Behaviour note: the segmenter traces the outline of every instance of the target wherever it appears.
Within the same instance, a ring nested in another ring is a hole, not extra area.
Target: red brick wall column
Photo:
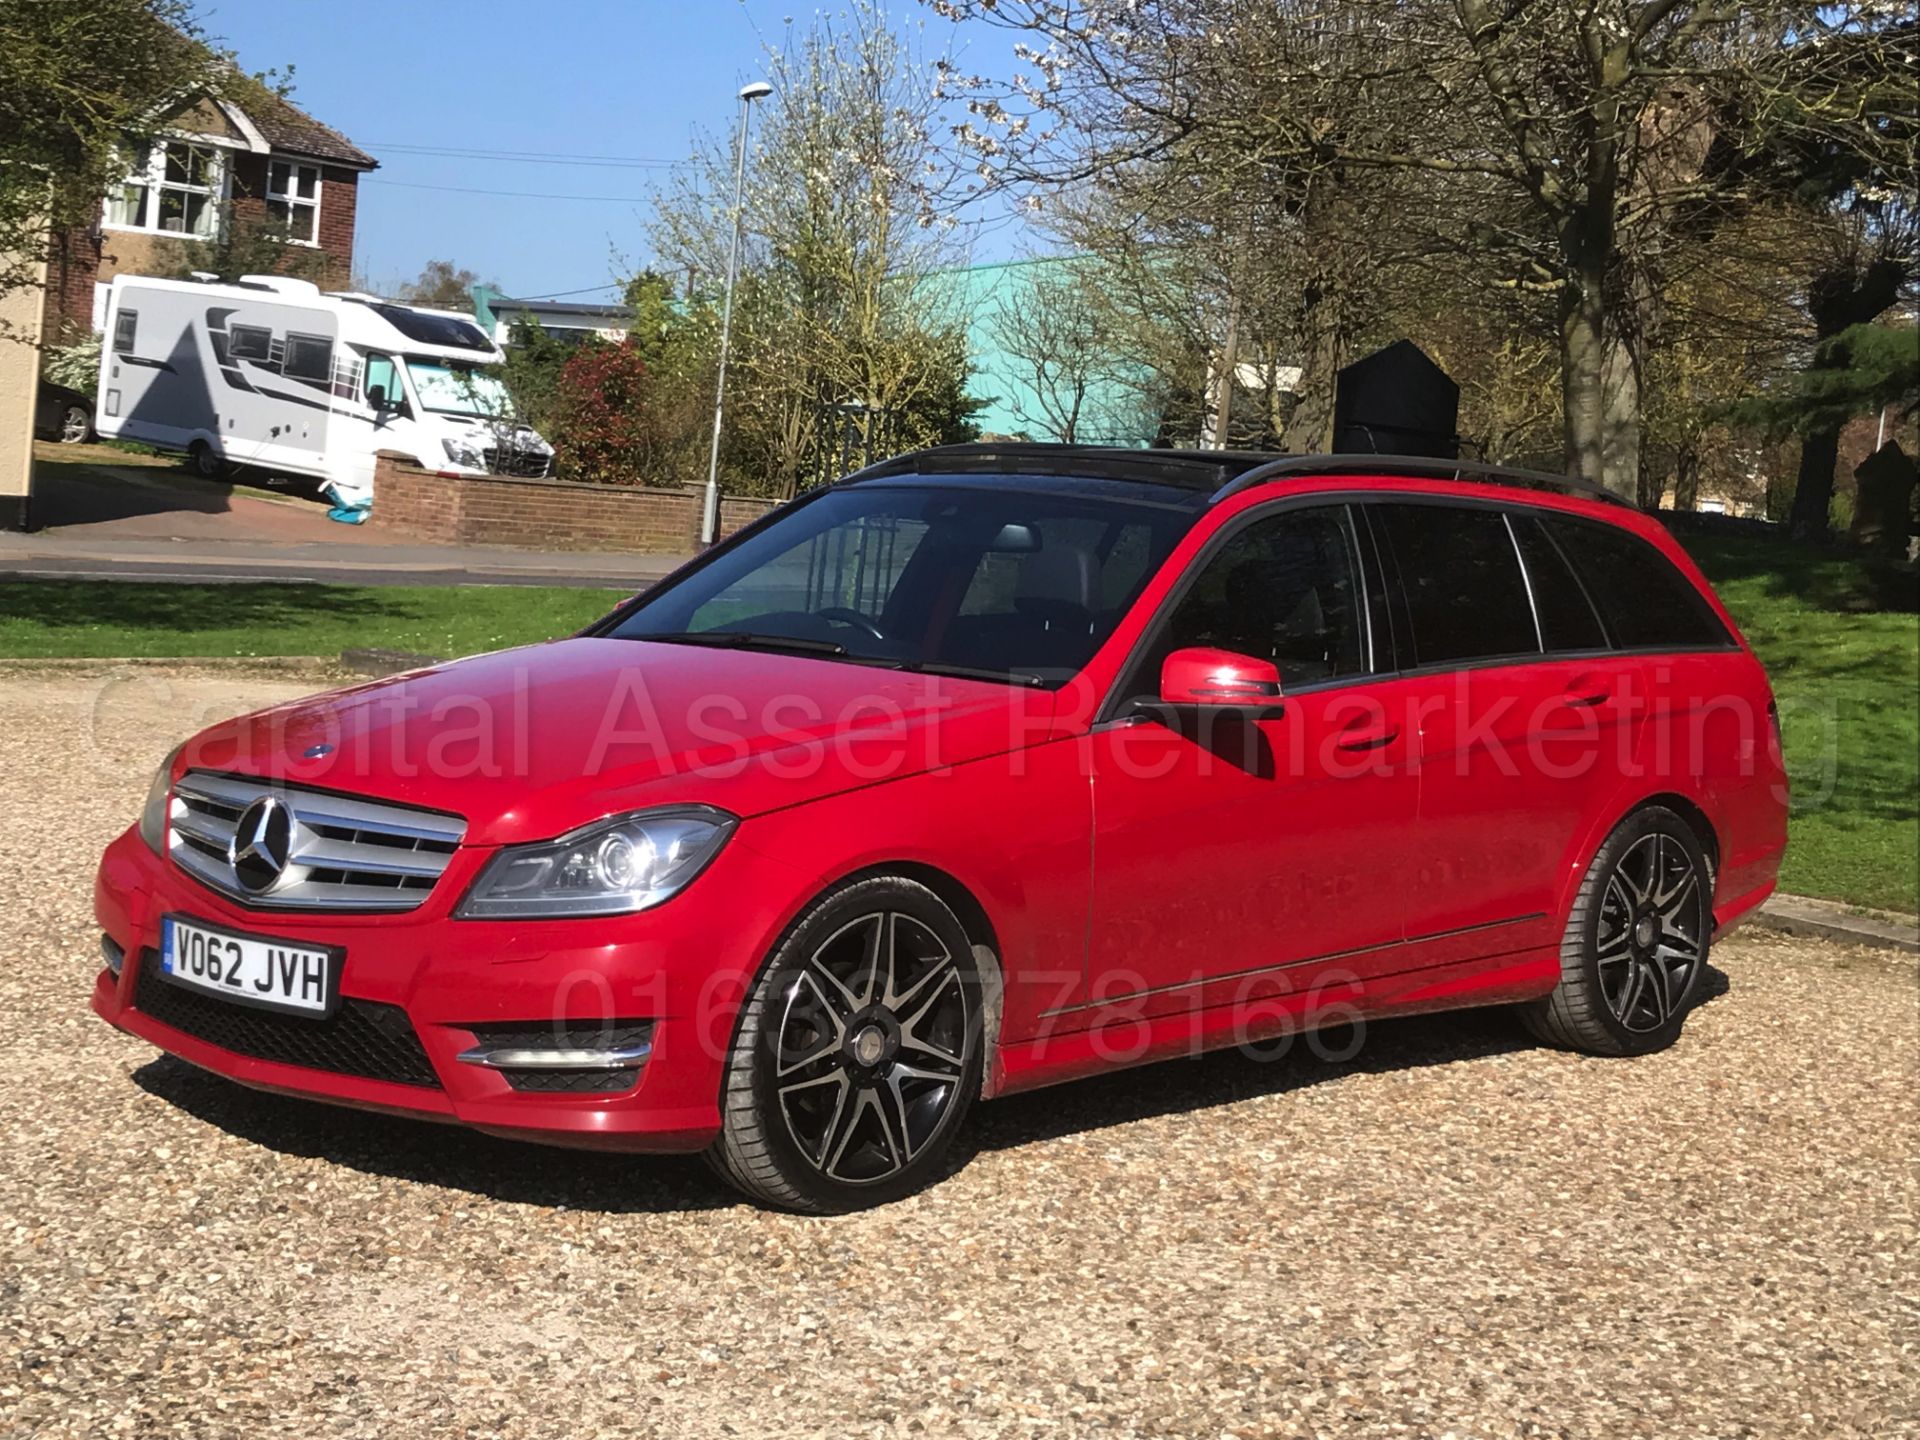
[[[457,477],[423,470],[394,456],[383,453],[376,469],[374,503],[368,526],[439,544],[490,544],[532,549],[687,554],[697,549],[702,497],[698,488],[627,488],[512,477]],[[720,533],[730,534],[773,508],[773,501],[731,496],[722,501]]]

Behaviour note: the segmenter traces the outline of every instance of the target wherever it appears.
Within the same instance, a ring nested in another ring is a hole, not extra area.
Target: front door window
[[[1210,558],[1174,607],[1160,636],[1132,677],[1130,699],[1156,694],[1161,663],[1175,648],[1212,646],[1276,663],[1285,689],[1356,677],[1374,668],[1354,532],[1346,506],[1288,510],[1246,525]]]
[[[363,399],[378,414],[404,413],[406,409],[405,397],[396,364],[391,357],[380,354],[369,354],[364,365],[363,380]]]

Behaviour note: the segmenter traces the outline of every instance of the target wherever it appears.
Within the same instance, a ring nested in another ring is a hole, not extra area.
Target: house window
[[[225,158],[218,149],[184,140],[159,140],[141,150],[138,161],[117,191],[108,196],[105,221],[109,227],[209,238],[219,234],[227,177]]]
[[[317,245],[320,196],[320,171],[316,166],[275,159],[270,162],[266,197],[268,212],[278,226],[284,229],[290,242],[305,245]]]

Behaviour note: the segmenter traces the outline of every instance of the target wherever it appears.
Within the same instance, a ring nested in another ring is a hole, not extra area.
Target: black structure
[[[1415,344],[1403,338],[1345,367],[1337,375],[1333,445],[1336,453],[1409,455],[1451,458],[1458,454],[1459,386]]]

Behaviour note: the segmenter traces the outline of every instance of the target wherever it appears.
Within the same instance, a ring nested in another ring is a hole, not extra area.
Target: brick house
[[[239,82],[238,97],[204,97],[182,106],[134,157],[127,179],[104,199],[100,217],[93,225],[56,236],[49,256],[43,333],[48,343],[60,343],[101,327],[108,281],[117,273],[166,273],[179,268],[181,240],[209,239],[234,222],[270,223],[286,232],[290,246],[310,247],[323,255],[321,282],[325,288],[345,288],[351,274],[358,178],[379,163],[344,137],[262,85]]]

